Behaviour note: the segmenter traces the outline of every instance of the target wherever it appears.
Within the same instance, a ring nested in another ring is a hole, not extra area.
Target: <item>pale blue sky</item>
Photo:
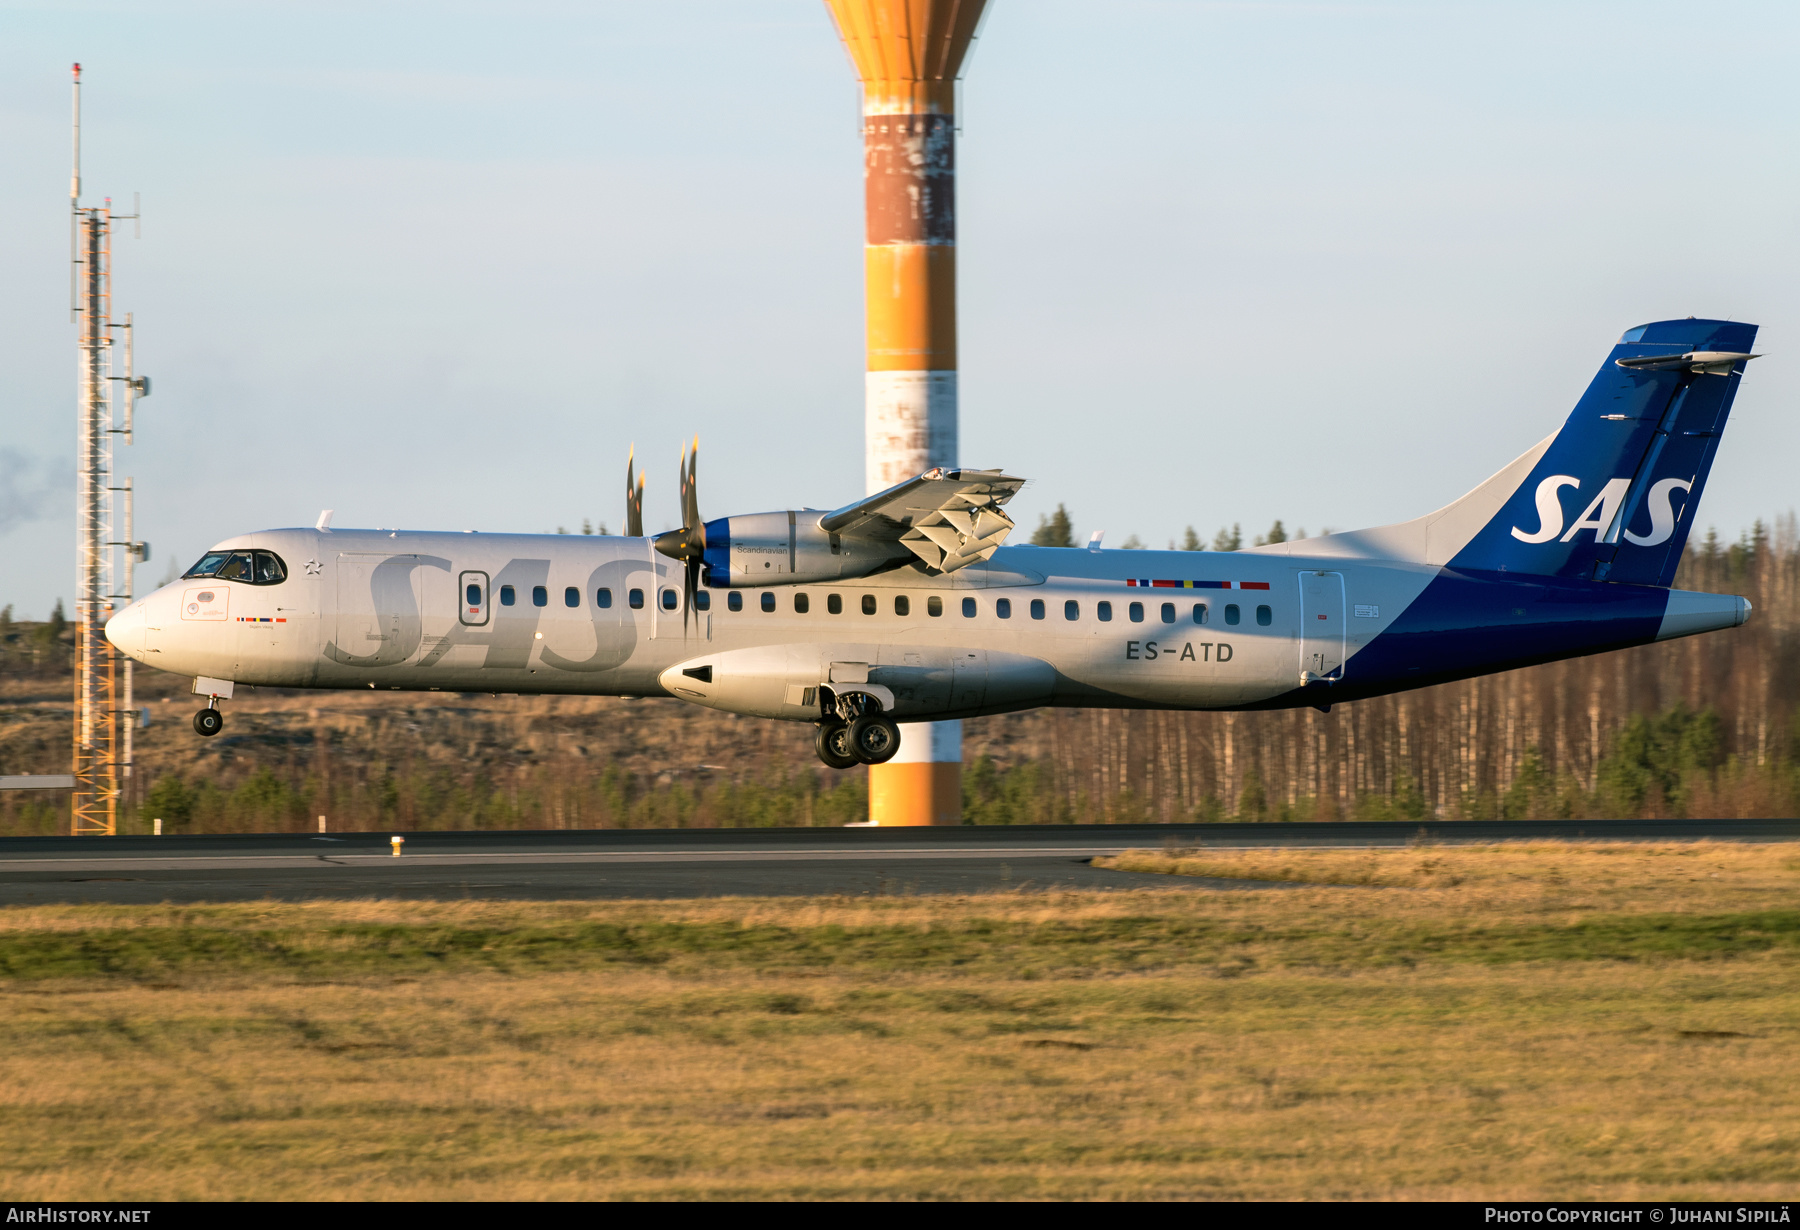
[[[702,435],[702,509],[707,516],[853,499],[862,477],[860,144],[853,78],[819,0],[633,4],[82,4],[0,5],[0,599],[37,618],[72,591],[74,334],[66,314],[67,64],[84,62],[88,197],[144,195],[145,237],[116,244],[115,305],[138,314],[140,367],[157,382],[119,471],[137,477],[140,530],[157,552],[140,589],[226,534],[337,515],[337,524],[537,531],[620,517],[620,472],[631,441],[651,467],[647,523],[672,524],[679,441]],[[1062,500],[1080,527],[1162,543],[1189,525],[1351,527],[1407,518],[1454,498],[1559,424],[1619,332],[1643,320],[1691,314],[1751,319],[1765,328],[1699,519],[1729,532],[1794,506],[1800,380],[1795,89],[1800,7],[1780,3],[1296,4],[996,0],[965,85],[960,191],[963,461],[1032,477],[1014,506],[1025,525]]]

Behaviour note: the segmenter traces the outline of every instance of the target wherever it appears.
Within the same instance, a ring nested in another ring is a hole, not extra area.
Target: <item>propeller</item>
[[[628,457],[626,492],[626,513],[625,536],[630,537],[643,537],[642,510],[644,480],[642,475],[637,475],[634,483],[635,446],[633,445]]]
[[[690,449],[684,447],[680,471],[680,494],[683,522],[682,529],[667,531],[655,537],[654,546],[658,552],[684,563],[683,618],[684,636],[698,590],[705,549],[705,526],[700,516],[697,495],[697,463],[698,441],[696,436]]]

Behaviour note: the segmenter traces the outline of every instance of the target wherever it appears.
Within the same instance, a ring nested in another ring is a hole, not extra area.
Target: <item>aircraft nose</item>
[[[108,641],[121,652],[135,659],[141,657],[144,641],[145,616],[143,601],[132,604],[116,614],[105,625],[104,633]]]

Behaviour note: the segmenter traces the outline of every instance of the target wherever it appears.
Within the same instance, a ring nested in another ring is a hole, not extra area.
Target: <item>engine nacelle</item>
[[[826,514],[819,510],[793,510],[719,518],[705,524],[704,584],[718,588],[830,582],[866,576],[899,562],[913,561],[914,553],[899,543],[836,535],[821,528],[820,521]]]

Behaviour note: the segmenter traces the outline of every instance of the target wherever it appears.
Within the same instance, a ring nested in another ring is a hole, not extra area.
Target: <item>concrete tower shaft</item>
[[[865,202],[866,385],[865,389],[866,489],[871,495],[935,467],[958,465],[955,168],[955,85],[976,34],[987,0],[825,0],[862,84]],[[961,724],[907,723],[896,759],[870,769],[870,818],[881,826],[960,823]]]
[[[933,467],[957,465],[957,348],[955,259],[955,85],[985,7],[985,0],[826,0],[863,86],[867,372],[866,395],[866,488],[871,494]]]

